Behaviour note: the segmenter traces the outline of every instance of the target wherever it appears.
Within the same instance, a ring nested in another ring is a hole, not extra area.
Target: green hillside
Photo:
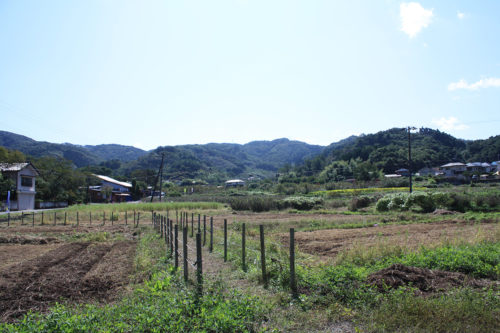
[[[35,158],[52,156],[53,157],[61,157],[71,161],[76,167],[80,167],[98,164],[105,161],[115,159],[122,161],[129,161],[137,159],[140,156],[146,154],[146,152],[138,148],[113,144],[92,146],[80,146],[67,143],[61,144],[52,143],[40,141],[36,141],[28,137],[4,131],[0,131],[0,146],[13,150],[17,150],[25,154]]]
[[[373,134],[351,137],[329,146],[319,155],[307,160],[301,165],[293,169],[297,175],[310,177],[316,175],[334,174],[333,180],[349,178],[353,177],[356,169],[362,168],[366,171],[375,175],[377,170],[386,173],[392,173],[401,168],[408,168],[408,133],[405,128],[393,128]],[[416,171],[424,167],[435,167],[451,162],[491,162],[499,159],[500,149],[500,136],[492,137],[486,140],[480,140],[468,141],[456,138],[440,131],[427,128],[422,128],[411,134],[412,160],[412,170]],[[326,177],[325,181],[330,181],[332,177]],[[336,176],[344,171],[341,177]]]

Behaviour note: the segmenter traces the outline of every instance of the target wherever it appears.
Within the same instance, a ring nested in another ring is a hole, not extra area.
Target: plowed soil
[[[395,264],[388,268],[372,274],[368,278],[368,283],[374,285],[382,292],[392,288],[396,288],[404,286],[413,286],[418,294],[424,294],[448,290],[450,288],[466,286],[477,288],[483,288],[492,286],[498,288],[498,282],[484,279],[473,279],[462,273],[433,270],[422,268],[407,266],[399,264]]]
[[[300,251],[320,256],[326,259],[335,257],[339,252],[351,249],[355,246],[369,247],[379,245],[399,245],[411,248],[417,248],[423,245],[429,245],[459,238],[465,239],[478,236],[486,237],[497,234],[500,228],[499,223],[486,223],[476,224],[463,221],[442,221],[444,222],[401,225],[381,225],[374,227],[354,229],[341,229],[321,230],[309,232],[297,232],[295,235],[295,241]],[[284,243],[288,244],[288,234],[284,234],[281,238]]]
[[[77,243],[41,245],[3,245],[1,249],[2,254],[9,252],[18,254],[18,259],[24,261],[0,267],[0,321],[12,321],[21,316],[30,310],[43,312],[56,301],[83,302],[95,301],[99,302],[112,300],[119,292],[121,287],[129,283],[129,276],[132,271],[135,248],[135,241],[122,241],[113,243],[95,243],[83,242]],[[38,256],[34,257],[36,247],[51,248],[47,251],[41,251]],[[30,254],[22,257],[21,252]]]

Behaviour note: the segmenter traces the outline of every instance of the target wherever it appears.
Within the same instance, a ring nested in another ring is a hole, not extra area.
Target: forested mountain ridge
[[[161,155],[165,155],[165,162],[164,173],[166,177],[171,179],[194,178],[204,179],[210,182],[219,182],[230,177],[247,177],[251,176],[267,177],[273,175],[283,164],[301,164],[304,160],[320,153],[324,147],[286,139],[278,139],[271,141],[254,141],[246,144],[212,143],[201,145],[187,145],[159,147],[148,154],[128,164],[124,168],[126,174],[130,174],[139,169],[157,169],[161,162]]]
[[[301,176],[321,175],[325,181],[330,181],[354,177],[355,169],[360,167],[371,174],[376,175],[378,170],[384,173],[392,173],[401,168],[408,168],[408,144],[409,140],[406,128],[393,128],[372,134],[362,135],[346,139],[325,148],[321,154],[305,161],[302,165],[295,167],[294,171]],[[427,128],[421,128],[415,132],[411,132],[412,168],[414,172],[424,167],[436,167],[451,162],[490,162],[499,160],[500,148],[500,135],[484,140],[467,140],[459,139],[440,131]],[[339,176],[346,168],[348,172]]]
[[[71,161],[76,167],[80,167],[98,164],[105,161],[115,159],[124,162],[134,160],[148,152],[131,146],[126,146],[114,144],[107,144],[92,146],[83,146],[66,143],[62,144],[52,143],[41,141],[37,141],[25,136],[5,131],[0,131],[0,146],[13,150],[17,150],[25,154],[36,158],[49,156],[56,157],[61,157]]]
[[[36,141],[21,135],[0,131],[0,146],[19,151],[34,158],[47,157],[61,157],[71,161],[76,167],[86,167],[86,171],[104,174],[125,179],[137,179],[150,183],[154,178],[160,165],[162,154],[165,154],[164,173],[165,179],[179,180],[188,179],[198,179],[213,183],[219,183],[231,177],[273,177],[280,168],[282,173],[293,171],[299,176],[321,176],[322,181],[336,181],[362,175],[375,177],[382,173],[392,173],[400,168],[408,168],[408,134],[405,128],[393,128],[372,134],[352,136],[324,147],[286,139],[278,139],[271,141],[255,141],[245,144],[217,143],[168,146],[162,146],[148,152],[134,147],[113,144],[92,146],[82,146],[70,144],[58,144]],[[434,129],[422,128],[411,134],[412,148],[412,170],[416,171],[423,167],[433,167],[452,162],[490,162],[500,159],[500,135],[484,140],[462,140]]]
[[[105,174],[116,177],[134,178],[134,176],[141,175],[140,179],[151,179],[160,166],[162,153],[166,154],[164,173],[166,178],[179,179],[190,178],[207,180],[211,182],[218,182],[227,178],[239,176],[243,177],[254,176],[267,177],[273,175],[284,164],[300,164],[306,159],[317,155],[323,150],[324,146],[312,145],[298,141],[294,141],[283,138],[270,141],[254,141],[246,144],[214,143],[171,146],[163,146],[148,152],[134,147],[115,144],[106,144],[94,146],[88,145],[84,146],[69,144],[59,144],[36,141],[28,137],[0,130],[0,146],[13,150],[17,150],[33,158],[48,157],[59,157],[69,160],[78,168],[84,167],[87,171]]]

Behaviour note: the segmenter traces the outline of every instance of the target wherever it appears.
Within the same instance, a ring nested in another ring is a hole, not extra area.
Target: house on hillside
[[[10,201],[10,210],[27,210],[35,208],[35,197],[36,193],[35,186],[35,179],[41,173],[29,162],[25,162],[23,163],[0,163],[0,169],[3,177],[12,179],[16,188],[15,197],[12,192],[10,197],[14,199]]]
[[[465,178],[463,174],[467,169],[466,164],[458,162],[452,162],[454,163],[450,163],[440,166],[440,172],[443,177],[448,178],[453,178],[458,179]]]
[[[96,186],[89,186],[88,190],[91,202],[123,202],[132,200],[131,194],[132,184],[125,182],[119,181],[110,177],[102,175],[98,175],[94,174],[93,176],[100,180],[101,184]]]
[[[468,172],[473,173],[486,173],[493,172],[495,168],[490,164],[485,162],[481,163],[482,162],[474,162],[470,163],[467,163],[466,168]]]
[[[439,173],[439,168],[433,168],[425,167],[419,170],[418,171],[416,175],[423,176],[434,176]]]
[[[402,168],[397,170],[396,169],[395,173],[403,177],[409,177],[410,173],[410,171],[409,170],[405,168]]]
[[[228,187],[233,187],[244,186],[245,184],[246,183],[242,180],[238,179],[233,179],[235,180],[229,180],[225,182],[225,186]]]

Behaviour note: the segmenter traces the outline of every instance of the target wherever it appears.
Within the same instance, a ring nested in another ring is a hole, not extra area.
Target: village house
[[[225,182],[225,186],[228,187],[233,187],[244,186],[245,184],[246,183],[242,180],[238,179],[233,179],[235,180],[229,180]]]
[[[35,180],[38,175],[39,177],[39,171],[29,162],[22,163],[0,163],[0,169],[3,177],[10,178],[14,181],[16,189],[15,198],[12,192],[11,196],[15,200],[10,200],[9,205],[11,210],[31,210],[35,208],[35,197],[36,193],[35,186]]]
[[[464,178],[463,173],[467,170],[466,168],[466,164],[458,162],[453,162],[440,166],[440,172],[444,177],[449,178]]]
[[[130,201],[132,198],[130,192],[132,188],[132,184],[125,182],[119,181],[110,177],[102,175],[98,175],[94,174],[93,176],[97,178],[101,181],[101,184],[97,186],[89,186],[89,193],[91,202],[121,202]]]

